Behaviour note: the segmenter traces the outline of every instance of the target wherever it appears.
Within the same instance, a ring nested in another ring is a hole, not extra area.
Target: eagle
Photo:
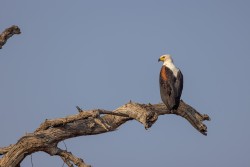
[[[171,55],[167,54],[166,55],[162,55],[158,60],[158,62],[161,61],[163,62],[162,69],[161,67],[159,79],[160,91],[161,98],[163,102],[170,111],[172,110],[176,110],[178,107],[180,102],[180,98],[182,93],[183,85],[183,76],[180,70],[174,64]]]

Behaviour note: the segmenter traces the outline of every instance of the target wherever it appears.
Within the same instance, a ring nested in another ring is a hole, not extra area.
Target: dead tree
[[[181,100],[180,104],[177,110],[169,111],[163,103],[157,104],[141,104],[133,102],[130,102],[112,111],[108,111],[103,109],[96,109],[84,111],[77,107],[79,113],[75,115],[71,115],[67,117],[49,120],[45,120],[33,133],[29,133],[19,139],[16,143],[9,146],[0,148],[0,167],[18,167],[25,157],[36,152],[41,151],[45,152],[52,156],[60,156],[63,161],[70,167],[73,167],[73,164],[79,167],[91,167],[82,160],[71,153],[58,147],[58,143],[66,139],[88,135],[93,135],[115,131],[120,126],[130,120],[135,120],[144,125],[145,129],[150,128],[157,120],[160,115],[171,114],[179,115],[187,120],[197,130],[204,135],[207,135],[207,128],[203,121],[206,120],[210,120],[209,116],[205,114],[201,114],[192,107]]]

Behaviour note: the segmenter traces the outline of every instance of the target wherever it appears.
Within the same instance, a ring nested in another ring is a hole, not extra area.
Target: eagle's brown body
[[[180,70],[173,65],[173,64],[169,67],[165,64],[164,66],[164,63],[160,71],[159,82],[160,86],[160,90],[161,98],[163,102],[167,107],[170,110],[174,110],[178,108],[183,87],[183,76]],[[172,69],[170,68],[171,66],[172,68]]]

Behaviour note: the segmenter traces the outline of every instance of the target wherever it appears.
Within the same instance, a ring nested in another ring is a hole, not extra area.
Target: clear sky
[[[22,34],[11,38],[0,52],[0,146],[7,146],[14,143],[27,132],[32,132],[46,119],[58,118],[78,113],[74,106],[78,105],[84,109],[102,108],[112,110],[126,103],[130,100],[142,103],[157,103],[161,101],[159,93],[158,79],[161,63],[156,62],[160,55],[167,53],[172,54],[175,64],[181,69],[184,76],[184,87],[182,99],[202,113],[206,113],[212,118],[212,122],[206,122],[208,129],[208,136],[204,136],[194,129],[187,121],[180,117],[172,115],[161,116],[151,129],[147,130],[140,124],[134,121],[129,122],[120,127],[118,131],[94,136],[84,136],[72,139],[66,140],[68,150],[95,167],[125,167],[129,166],[140,167],[163,166],[180,167],[186,166],[199,167],[226,167],[250,167],[250,126],[249,122],[250,112],[250,80],[249,76],[250,68],[250,1],[236,0],[212,0],[208,1],[200,0],[174,0],[170,1],[164,0],[153,1],[149,0],[103,1],[61,1],[2,0],[0,4],[0,32],[12,25],[17,25],[21,28]],[[34,153],[33,158],[34,167],[42,167],[47,166],[60,167],[63,163],[59,157],[51,157],[44,153]],[[21,163],[26,167],[31,167],[30,156]],[[61,148],[65,148],[63,144],[59,144]]]

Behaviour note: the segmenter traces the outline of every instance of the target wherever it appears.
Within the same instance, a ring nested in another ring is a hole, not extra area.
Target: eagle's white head
[[[159,57],[161,58],[158,59],[158,63],[160,61],[164,62],[164,64],[165,64],[173,63],[173,60],[170,54],[166,54]]]
[[[159,57],[161,58],[158,59],[158,63],[160,61],[162,61],[164,66],[168,67],[169,69],[173,71],[174,75],[177,76],[177,72],[180,70],[177,68],[176,68],[173,62],[173,60],[171,56],[172,55],[166,54],[163,55]]]

